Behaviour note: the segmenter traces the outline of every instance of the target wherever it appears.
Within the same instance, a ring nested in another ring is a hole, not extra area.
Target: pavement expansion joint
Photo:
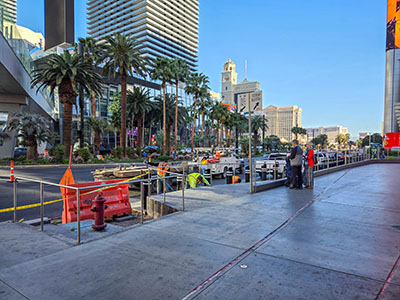
[[[26,299],[30,300],[30,298],[29,298],[22,293],[20,291],[16,289],[12,286],[3,280],[1,278],[0,281],[2,283],[9,288],[14,291],[18,294]]]

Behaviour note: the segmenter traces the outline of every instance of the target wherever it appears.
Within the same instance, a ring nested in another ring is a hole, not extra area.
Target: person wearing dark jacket
[[[302,182],[303,184],[302,175],[303,155],[303,151],[301,147],[298,145],[298,141],[299,140],[295,139],[291,142],[293,147],[289,156],[290,162],[292,169],[292,174],[291,189],[302,189]]]

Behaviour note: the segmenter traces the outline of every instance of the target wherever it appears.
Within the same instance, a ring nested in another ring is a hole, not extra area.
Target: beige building
[[[347,128],[346,128],[342,126],[329,126],[329,127],[309,128],[307,128],[307,138],[308,140],[312,140],[313,138],[317,137],[322,134],[323,134],[327,135],[328,139],[328,143],[336,143],[336,137],[340,134],[345,134],[349,133]]]
[[[271,105],[263,109],[263,112],[267,120],[268,128],[266,131],[267,136],[271,135],[275,135],[279,137],[283,142],[288,142],[295,138],[294,134],[292,132],[292,128],[297,126],[302,127],[301,123],[302,109],[295,105],[287,107],[278,107]],[[299,137],[300,142],[304,142],[305,138]]]
[[[237,79],[236,64],[229,59],[224,65],[224,71],[222,72],[221,85],[221,102],[228,104],[235,105],[237,100],[238,95],[242,94],[246,94],[256,92],[260,92],[260,83],[257,81],[248,81],[245,73],[245,79],[238,84]]]

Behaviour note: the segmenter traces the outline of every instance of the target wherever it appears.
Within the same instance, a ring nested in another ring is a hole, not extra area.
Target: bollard
[[[248,182],[250,182],[250,170],[249,166],[246,166],[245,171],[245,180],[246,184]]]
[[[160,194],[161,192],[161,186],[162,188],[161,181],[161,180],[158,176],[158,179],[156,181],[156,186],[157,184],[156,189],[156,194]]]
[[[339,166],[339,154],[340,153],[336,152],[336,166]]]
[[[226,172],[226,184],[232,184],[233,171],[232,168],[229,168]]]
[[[105,205],[106,200],[100,192],[92,202],[92,206],[91,211],[95,212],[94,213],[94,223],[92,226],[93,230],[100,231],[104,230],[107,226],[104,221],[104,211],[107,207],[107,205]]]
[[[267,179],[267,168],[265,163],[261,168],[261,172],[260,176],[262,181],[268,180]]]
[[[182,180],[182,211],[186,210],[185,209],[184,197],[185,187],[186,181],[186,177],[187,176],[183,175]]]
[[[275,181],[277,178],[277,169],[276,171],[277,164],[276,159],[274,159],[273,174],[273,180]]]

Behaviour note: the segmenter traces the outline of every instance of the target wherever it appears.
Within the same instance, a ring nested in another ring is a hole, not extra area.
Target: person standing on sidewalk
[[[309,189],[313,189],[314,185],[313,168],[314,170],[314,151],[312,148],[312,143],[308,141],[306,145],[307,149],[305,157],[305,172],[304,170],[305,177],[304,182],[305,180],[305,187]]]
[[[303,152],[302,148],[298,145],[298,141],[299,140],[295,139],[291,142],[293,147],[292,149],[289,157],[291,166],[292,168],[292,183],[290,188],[293,189],[302,189],[302,182],[303,184],[302,175],[303,153]]]

